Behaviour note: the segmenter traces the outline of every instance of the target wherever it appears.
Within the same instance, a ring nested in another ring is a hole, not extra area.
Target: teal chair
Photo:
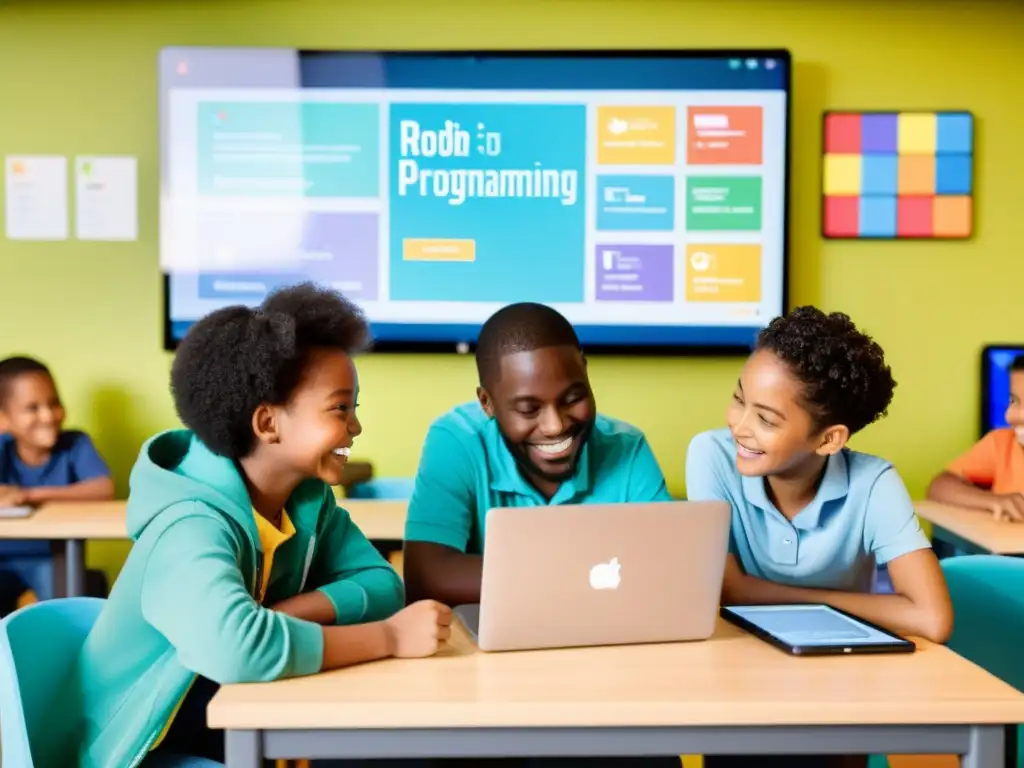
[[[950,649],[1021,691],[1024,691],[1024,654],[1020,651],[1024,640],[1024,559],[994,555],[965,555],[944,559],[941,563],[950,592],[955,614],[954,630],[948,644]],[[1007,765],[1024,766],[1024,742],[1019,725],[1011,734],[1009,747],[1016,756],[1016,761],[1008,760]]]
[[[348,498],[355,499],[368,499],[407,500],[411,498],[414,485],[414,479],[401,477],[383,477],[369,480],[352,486],[347,493]]]
[[[1020,652],[1024,635],[1024,559],[989,555],[963,555],[944,559],[941,563],[950,592],[955,614],[955,625],[948,647],[959,655],[971,661],[1019,690],[1024,691],[1024,653]],[[1007,760],[1007,766],[1024,766],[1024,742],[1018,726],[1015,739],[1010,731],[1008,748],[1010,757],[1016,752],[1016,760]],[[868,768],[887,768],[888,762],[884,756],[872,756]]]
[[[67,760],[55,752],[60,748],[58,739],[54,739],[54,728],[63,718],[74,717],[75,713],[56,703],[65,678],[84,640],[106,602],[97,598],[80,597],[45,601],[22,608],[0,621],[0,761],[5,768],[52,768],[67,765]],[[192,757],[161,756],[155,766],[162,768],[210,768],[221,764]]]

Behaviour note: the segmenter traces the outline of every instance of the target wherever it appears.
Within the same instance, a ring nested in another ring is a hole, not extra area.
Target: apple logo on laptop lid
[[[589,576],[589,582],[591,587],[596,590],[612,590],[618,588],[621,582],[621,566],[617,557],[614,557],[606,563],[599,563],[591,568]]]

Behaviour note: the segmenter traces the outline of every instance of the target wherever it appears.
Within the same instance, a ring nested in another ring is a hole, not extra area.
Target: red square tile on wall
[[[902,237],[930,237],[934,236],[933,196],[903,196],[898,199],[897,208],[897,236]]]
[[[862,145],[862,115],[855,114],[831,113],[825,117],[825,153],[842,154],[860,154]]]
[[[823,233],[825,237],[857,237],[859,233],[859,196],[829,196],[824,199],[824,220]]]

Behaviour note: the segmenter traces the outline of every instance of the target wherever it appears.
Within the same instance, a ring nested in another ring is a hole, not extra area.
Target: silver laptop
[[[726,560],[731,511],[728,502],[709,501],[556,506],[492,509],[487,515],[480,605],[457,606],[455,612],[481,650],[494,651],[695,640],[707,639],[715,629]]]

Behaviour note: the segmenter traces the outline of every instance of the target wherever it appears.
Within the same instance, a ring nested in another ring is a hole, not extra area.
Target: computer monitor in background
[[[308,279],[333,287],[363,306],[378,347],[470,351],[486,318],[505,304],[524,300],[549,304],[567,316],[590,351],[748,351],[760,329],[786,309],[791,59],[785,50],[393,52],[208,47],[163,49],[160,58],[160,256],[166,278],[165,339],[171,349],[195,319],[226,304],[257,304],[277,286]]]
[[[1011,345],[1002,344],[998,345],[988,345],[983,348],[981,356],[981,408],[980,431],[982,436],[993,429],[1006,427],[1005,412],[1009,402],[1009,369],[1015,358],[1024,355],[1024,344]]]

